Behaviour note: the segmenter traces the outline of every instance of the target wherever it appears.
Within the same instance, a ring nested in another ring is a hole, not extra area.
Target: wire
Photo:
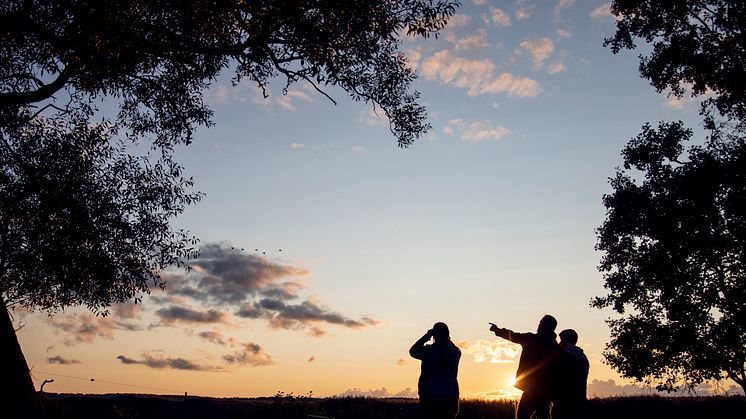
[[[93,382],[98,383],[103,383],[113,385],[145,389],[165,391],[177,394],[181,394],[183,392],[177,390],[155,387],[143,386],[123,383],[113,382],[109,381],[97,380],[93,378],[87,378],[67,375],[43,371],[37,370],[33,370],[34,373],[38,373],[43,374],[54,376],[80,380]],[[34,377],[33,378],[38,381],[42,381]]]

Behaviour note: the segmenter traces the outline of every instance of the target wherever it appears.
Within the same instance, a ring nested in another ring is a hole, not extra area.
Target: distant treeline
[[[316,416],[344,419],[419,419],[418,401],[414,399],[389,398],[385,399],[363,398],[318,398],[279,393],[275,397],[259,398],[218,398],[163,396],[121,394],[111,395],[79,395],[45,394],[45,402],[50,418],[101,419],[115,418],[160,419],[232,418],[303,419]],[[711,417],[730,417],[739,412],[746,412],[746,398],[741,396],[675,397],[644,396],[592,399],[588,401],[587,418],[622,419],[700,418]],[[458,419],[514,419],[514,402],[509,400],[488,401],[476,400],[462,400]]]

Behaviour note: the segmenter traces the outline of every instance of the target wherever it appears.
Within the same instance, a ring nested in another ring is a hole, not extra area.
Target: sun
[[[510,377],[507,383],[507,385],[510,387],[514,387],[516,381],[515,377]]]

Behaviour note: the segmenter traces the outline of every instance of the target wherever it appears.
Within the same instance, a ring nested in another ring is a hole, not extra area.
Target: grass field
[[[193,397],[185,399],[181,397],[124,394],[102,395],[46,394],[47,410],[52,418],[79,419],[138,418],[168,419],[219,418],[224,419],[243,418],[314,419],[319,416],[340,419],[414,419],[419,418],[418,400],[410,399],[337,398],[316,398],[278,393],[274,398],[228,399]],[[746,398],[738,396],[726,397],[662,397],[649,396],[594,399],[589,400],[586,418],[612,419],[713,418],[746,417]],[[514,401],[496,401],[462,400],[458,419],[512,419],[514,414]]]

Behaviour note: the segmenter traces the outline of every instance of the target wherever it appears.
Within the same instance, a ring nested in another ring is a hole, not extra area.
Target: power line
[[[45,374],[58,377],[62,377],[97,383],[102,383],[121,386],[137,388],[154,390],[165,391],[177,394],[180,394],[184,392],[171,389],[162,388],[121,383],[108,381],[98,380],[95,379],[61,374],[38,370],[32,371],[35,373]],[[42,381],[36,378],[32,376],[36,381]]]

